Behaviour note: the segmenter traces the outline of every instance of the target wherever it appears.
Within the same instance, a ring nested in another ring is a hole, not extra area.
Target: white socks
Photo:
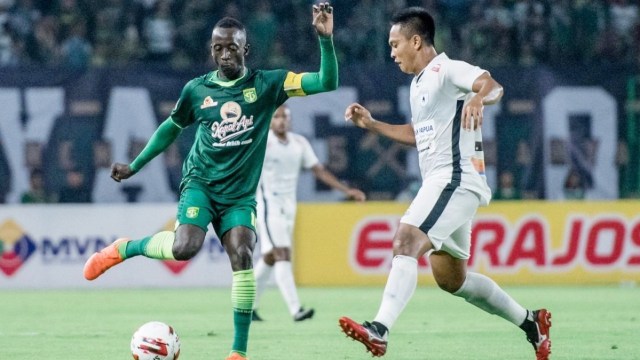
[[[391,328],[412,296],[417,286],[417,260],[412,257],[401,255],[397,255],[393,259],[391,268],[384,291],[383,298],[378,313],[373,320],[385,325],[389,329]]]
[[[517,326],[522,324],[527,315],[527,310],[520,305],[503,290],[491,279],[481,274],[472,272],[468,272],[465,280],[462,286],[453,295],[461,297],[470,303],[491,314],[499,316],[511,322]]]
[[[527,315],[527,311],[512,298],[491,279],[481,274],[468,272],[465,280],[460,289],[452,294],[463,298],[468,302],[491,314],[497,315],[511,322],[517,326],[522,324]],[[412,296],[417,286],[417,260],[412,257],[398,255],[394,257],[379,310],[374,320],[383,324],[389,329],[393,326],[395,322]]]
[[[279,261],[275,262],[274,266],[268,266],[261,257],[254,268],[254,272],[256,280],[256,297],[254,303],[254,309],[258,308],[259,300],[264,291],[273,271],[275,274],[275,280],[284,299],[289,311],[292,316],[298,312],[301,306],[297,292],[292,269],[292,265],[290,261]]]
[[[274,264],[275,276],[276,282],[292,316],[297,313],[301,306],[298,296],[293,274],[292,269],[292,265],[290,261],[278,261]]]

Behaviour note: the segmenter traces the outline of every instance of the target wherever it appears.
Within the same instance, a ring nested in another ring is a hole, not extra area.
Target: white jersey
[[[319,163],[318,159],[310,144],[306,138],[301,135],[289,132],[287,134],[287,141],[283,143],[271,130],[268,135],[267,146],[263,168],[260,183],[260,189],[265,192],[267,196],[286,196],[295,199],[299,175],[302,169],[309,169]]]
[[[309,169],[316,165],[319,161],[308,140],[303,136],[293,133],[287,133],[287,141],[283,142],[270,130],[268,137],[264,164],[256,198],[257,202],[258,232],[262,254],[269,252],[273,247],[291,247],[296,210],[296,194],[299,175],[302,169]]]
[[[411,119],[415,135],[421,173],[423,181],[449,183],[454,187],[458,186],[476,193],[480,198],[482,206],[488,204],[492,195],[484,174],[484,160],[482,154],[482,136],[480,127],[474,131],[462,130],[461,117],[464,102],[473,95],[471,88],[474,81],[486,71],[462,61],[452,60],[444,53],[440,53],[412,81],[410,91]]]

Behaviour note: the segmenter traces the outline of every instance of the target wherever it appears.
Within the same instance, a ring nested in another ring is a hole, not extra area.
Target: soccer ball
[[[156,321],[152,321],[144,324],[136,330],[132,337],[130,346],[134,360],[177,360],[180,353],[180,342],[178,336],[172,327],[164,323]]]

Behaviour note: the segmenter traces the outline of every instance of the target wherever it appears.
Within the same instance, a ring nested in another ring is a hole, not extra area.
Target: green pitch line
[[[150,320],[158,320],[173,325],[181,338],[182,346],[181,360],[225,359],[232,341],[232,315],[229,289],[163,289],[159,290],[48,291],[0,291],[0,358],[15,360],[45,359],[50,360],[101,360],[130,359],[129,348],[130,337],[137,327]],[[518,328],[497,317],[486,314],[457,298],[430,287],[420,287],[392,330],[387,354],[383,359],[395,360],[534,359],[533,351]],[[630,287],[508,287],[508,291],[527,308],[549,307],[553,314],[552,340],[553,360],[607,360],[640,359],[640,288]],[[363,346],[344,337],[339,331],[337,319],[344,314],[358,320],[370,320],[377,310],[383,288],[303,288],[299,292],[305,306],[316,307],[316,317],[309,321],[293,323],[276,289],[269,289],[263,298],[260,314],[266,321],[252,324],[249,352],[251,360],[291,359],[302,360],[370,359]]]

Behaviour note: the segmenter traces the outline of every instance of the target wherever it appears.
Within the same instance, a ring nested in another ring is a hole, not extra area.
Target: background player
[[[301,96],[334,90],[338,84],[337,61],[332,41],[333,27],[332,7],[327,2],[313,6],[313,25],[320,39],[321,57],[320,71],[316,73],[297,74],[284,70],[252,70],[245,67],[245,57],[250,53],[245,26],[233,18],[223,18],[213,28],[211,42],[211,54],[218,69],[187,83],[170,117],[159,126],[143,150],[131,164],[114,163],[110,177],[119,182],[132,176],[163,151],[177,138],[183,128],[194,124],[198,127],[194,143],[183,167],[183,176],[175,231],[165,231],[137,240],[122,238],[89,258],[84,269],[84,276],[89,280],[95,279],[111,267],[129,258],[140,255],[157,259],[188,260],[195,256],[203,245],[208,225],[212,224],[229,257],[233,274],[231,295],[233,308],[235,334],[229,360],[246,359],[247,347],[255,290],[255,280],[253,272],[253,250],[256,242],[255,227],[255,196],[264,157],[269,126],[273,112],[291,96]]]
[[[268,138],[265,160],[257,195],[258,231],[262,256],[255,267],[255,273],[257,285],[254,307],[253,320],[262,321],[256,310],[259,299],[273,271],[276,283],[295,322],[314,317],[314,309],[301,307],[293,275],[291,261],[291,248],[296,212],[296,194],[299,175],[302,169],[311,169],[316,178],[332,188],[342,191],[350,200],[363,201],[367,198],[363,192],[342,183],[320,163],[308,140],[301,135],[289,132],[291,119],[290,111],[286,105],[282,105],[274,113]]]
[[[403,10],[393,17],[389,37],[391,56],[403,72],[415,75],[410,87],[411,124],[393,125],[373,119],[369,111],[359,104],[352,104],[346,109],[345,118],[357,125],[405,144],[417,147],[422,178],[422,186],[401,220],[393,242],[393,261],[379,310],[373,321],[359,324],[347,317],[339,319],[340,326],[347,335],[360,342],[376,357],[386,353],[388,332],[414,293],[417,283],[417,260],[427,253],[433,275],[440,288],[459,297],[489,313],[497,315],[520,327],[534,347],[538,360],[548,359],[551,345],[549,333],[551,315],[546,309],[528,311],[515,301],[492,280],[481,274],[467,271],[467,261],[470,255],[471,223],[478,207],[488,203],[492,195],[484,176],[481,127],[484,105],[496,103],[503,96],[503,88],[486,71],[462,61],[450,60],[445,53],[438,54],[434,47],[435,24],[433,18],[425,9],[416,7]]]

